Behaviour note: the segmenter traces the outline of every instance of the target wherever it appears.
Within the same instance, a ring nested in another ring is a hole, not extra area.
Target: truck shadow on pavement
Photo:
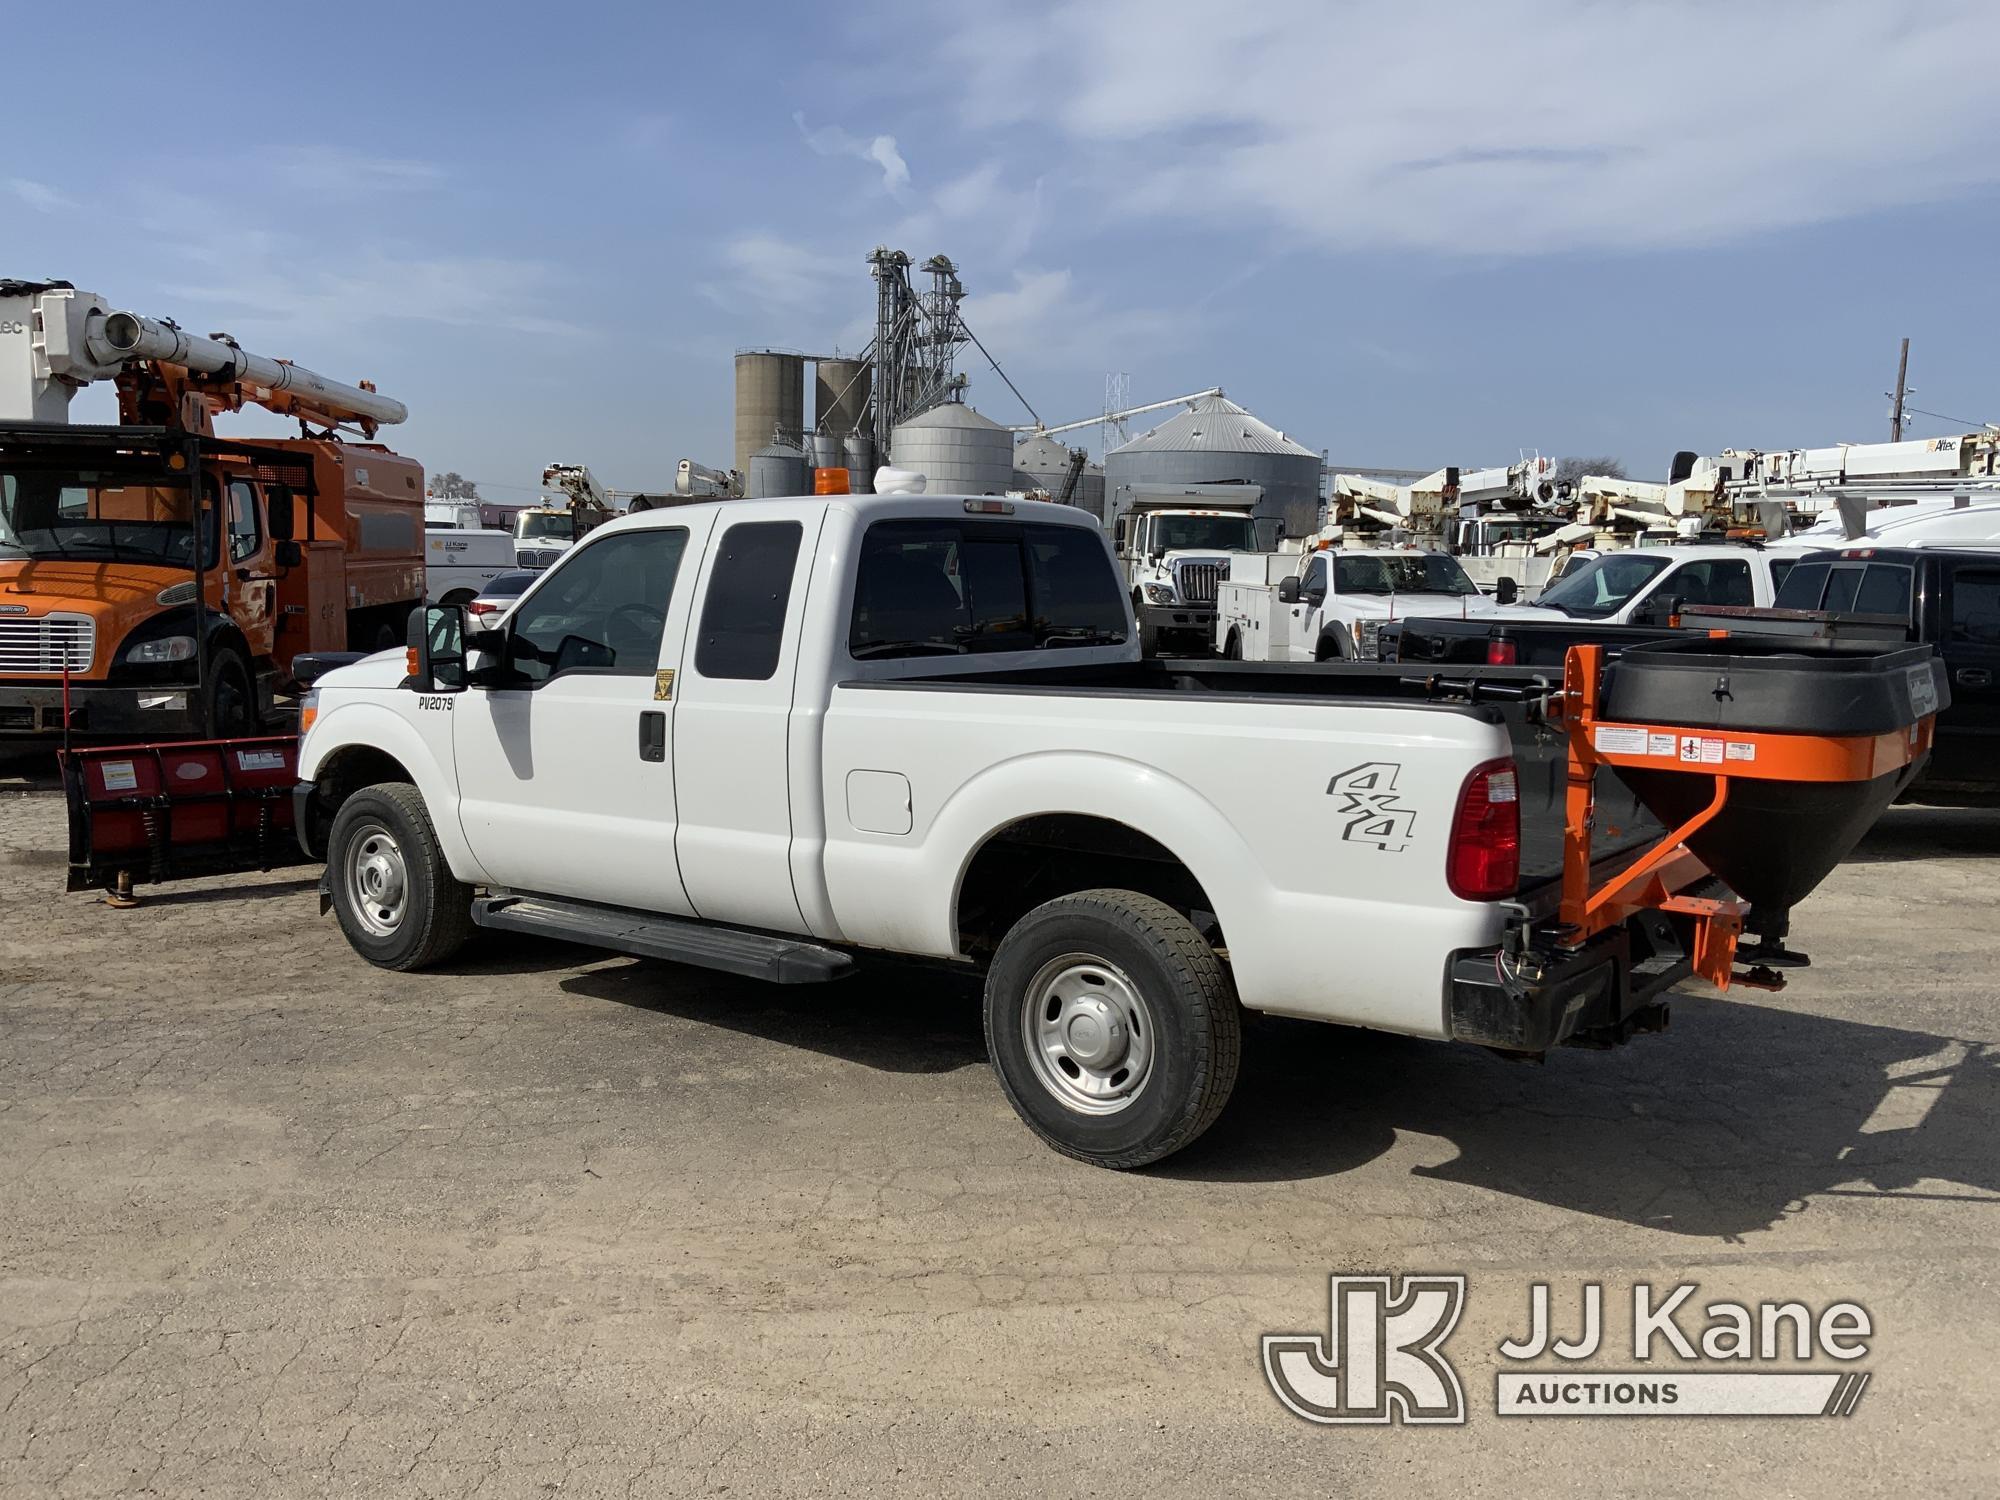
[[[2000,809],[1966,809],[1912,804],[1890,808],[1844,861],[1851,863],[1886,863],[1946,859],[1990,859],[2000,855]]]
[[[978,981],[933,967],[882,962],[868,964],[860,974],[828,985],[782,986],[660,962],[637,960],[623,965],[593,969],[561,981],[562,990],[687,1019],[893,1073],[934,1075],[986,1063]]]
[[[1811,1210],[1817,1195],[1953,1198],[2000,1210],[2000,1151],[1991,1124],[2000,1114],[2000,1048],[1727,1000],[1676,995],[1673,1031],[1608,1054],[1560,1050],[1543,1066],[1513,1062],[1481,1050],[1297,1022],[1263,1021],[1254,1026],[1235,1100],[1209,1135],[1159,1169],[1167,1176],[1210,1181],[1282,1181],[1341,1174],[1391,1151],[1405,1134],[1438,1137],[1455,1155],[1412,1173],[1680,1235],[1733,1239]]]

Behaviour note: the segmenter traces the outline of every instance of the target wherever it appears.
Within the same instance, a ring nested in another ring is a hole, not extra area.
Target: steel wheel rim
[[[391,937],[398,931],[405,914],[408,890],[407,868],[402,851],[392,835],[382,825],[370,823],[358,828],[350,841],[345,866],[345,880],[350,908],[366,931],[377,937]]]
[[[1123,970],[1090,953],[1067,953],[1042,964],[1025,989],[1021,1012],[1022,1035],[1031,1068],[1043,1088],[1067,1109],[1087,1115],[1112,1115],[1127,1108],[1140,1096],[1151,1074],[1155,1051],[1153,1015],[1136,985]]]

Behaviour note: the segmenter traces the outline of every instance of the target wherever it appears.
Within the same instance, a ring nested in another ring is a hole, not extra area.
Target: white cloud
[[[722,247],[720,280],[704,286],[704,292],[721,305],[735,307],[745,300],[756,300],[791,309],[807,308],[824,302],[834,285],[844,275],[858,287],[865,286],[866,269],[858,255],[844,258],[767,232],[754,232],[735,237]]]
[[[1196,225],[1253,222],[1304,245],[1482,255],[1709,244],[1921,202],[1948,201],[2000,180],[2000,98],[1981,78],[1992,12],[1985,0],[1888,7],[1871,0],[1678,0],[1490,0],[1476,8],[1443,0],[1274,0],[1226,9],[1201,0],[1096,0],[965,22],[946,44],[956,104],[968,129],[1038,141],[1087,180],[1116,183],[1107,210]]]
[[[438,164],[422,160],[376,156],[336,146],[319,144],[272,148],[270,158],[299,187],[351,197],[386,192],[430,191],[444,182],[446,174]]]
[[[911,179],[909,167],[900,152],[895,136],[882,134],[866,137],[853,136],[838,126],[825,126],[816,130],[808,129],[803,113],[796,113],[793,118],[808,147],[821,156],[847,155],[873,164],[881,171],[884,187],[892,194],[899,194],[909,187]]]
[[[29,207],[44,213],[51,213],[76,207],[74,200],[43,183],[27,178],[11,177],[3,180],[7,189]]]

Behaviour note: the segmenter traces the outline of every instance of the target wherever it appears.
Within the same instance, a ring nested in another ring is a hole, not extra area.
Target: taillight
[[[1467,901],[1493,901],[1511,896],[1517,888],[1520,870],[1519,779],[1512,759],[1497,759],[1478,767],[1468,778],[1458,800],[1447,855],[1447,884],[1454,895]]]
[[[477,618],[499,610],[501,606],[495,602],[475,599],[467,604],[466,608],[469,616]]]
[[[1490,666],[1512,666],[1517,664],[1518,654],[1516,643],[1512,639],[1502,638],[1496,638],[1488,640],[1486,652],[1486,664]]]

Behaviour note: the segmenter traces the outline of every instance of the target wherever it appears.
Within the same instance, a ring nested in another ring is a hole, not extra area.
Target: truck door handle
[[[649,710],[642,712],[639,718],[639,753],[642,761],[663,762],[665,758],[665,715],[663,710]]]
[[[1986,668],[1972,667],[1959,668],[1955,675],[1956,682],[1968,687],[1982,688],[1991,686],[1994,680],[1992,671]]]

